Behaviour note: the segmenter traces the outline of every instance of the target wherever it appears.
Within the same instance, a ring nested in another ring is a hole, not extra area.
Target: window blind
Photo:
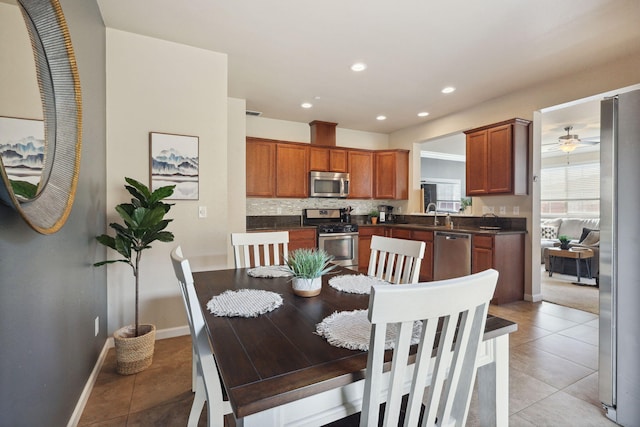
[[[599,217],[600,181],[600,163],[585,163],[587,164],[569,165],[541,169],[541,208],[543,216]]]

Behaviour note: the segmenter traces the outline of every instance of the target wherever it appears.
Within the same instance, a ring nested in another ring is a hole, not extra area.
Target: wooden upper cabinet
[[[268,141],[255,138],[247,138],[246,151],[246,195],[249,197],[274,197],[276,188],[276,144],[272,141]]]
[[[309,171],[343,172],[347,172],[347,152],[343,149],[332,149],[321,147],[313,147],[312,145],[309,149],[310,158],[309,165]]]
[[[350,189],[349,198],[373,198],[374,176],[373,172],[374,162],[374,152],[354,150],[348,150],[348,171],[350,175]]]
[[[466,132],[466,191],[468,196],[498,194],[526,195],[528,191],[527,179],[528,171],[529,121],[521,119],[514,119],[472,130]]]
[[[409,152],[406,150],[391,150],[387,151],[379,151],[375,152],[375,190],[374,199],[408,199],[408,166]]]
[[[309,179],[308,175],[309,153],[309,146],[303,144],[277,143],[276,148],[276,197],[289,197],[304,198],[308,197],[308,189]]]

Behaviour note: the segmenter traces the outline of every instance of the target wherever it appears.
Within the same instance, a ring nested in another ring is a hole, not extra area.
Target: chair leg
[[[188,427],[197,427],[199,420],[201,414],[205,404],[206,400],[206,392],[203,380],[199,375],[196,379],[195,394],[194,399],[191,410],[189,416],[188,423]]]

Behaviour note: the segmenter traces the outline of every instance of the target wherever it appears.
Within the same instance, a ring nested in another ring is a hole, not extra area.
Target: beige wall
[[[176,243],[182,246],[186,256],[203,260],[226,259],[227,249],[228,187],[228,174],[227,59],[226,55],[107,28],[107,214],[109,223],[118,219],[114,206],[130,198],[123,186],[125,176],[132,177],[144,183],[149,183],[149,131],[198,136],[200,168],[199,201],[176,201],[168,217],[175,219],[168,228],[177,236],[174,243],[155,243],[152,248],[144,253],[141,267],[140,316],[141,322],[153,322],[160,329],[186,325],[184,312],[169,259],[169,252]],[[109,332],[133,321],[134,291],[131,269],[126,264],[109,265],[108,280]],[[198,219],[198,206],[207,206],[208,218]]]
[[[525,255],[526,269],[525,298],[536,301],[541,300],[539,281],[539,268],[540,262],[539,237],[539,185],[531,178],[540,174],[540,137],[539,111],[546,108],[640,83],[640,51],[626,58],[526,89],[503,96],[449,116],[434,120],[421,125],[401,130],[390,135],[390,147],[395,148],[413,149],[410,165],[411,189],[408,204],[409,211],[418,211],[420,204],[419,142],[516,117],[533,120],[532,133],[529,161],[529,194],[525,196],[504,196],[474,197],[473,210],[474,215],[482,214],[482,206],[506,206],[507,216],[512,216],[513,207],[518,206],[520,210],[520,216],[526,217],[528,230]]]
[[[247,116],[246,125],[246,132],[247,136],[257,137],[297,142],[310,142],[310,127],[308,123],[295,122],[291,121],[271,119],[262,117]],[[389,135],[384,134],[347,129],[340,128],[338,123],[336,130],[336,145],[343,147],[369,149],[384,149],[389,148]]]

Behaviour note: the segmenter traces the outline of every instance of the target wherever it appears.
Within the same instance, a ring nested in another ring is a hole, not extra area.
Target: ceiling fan
[[[581,139],[577,134],[572,134],[571,132],[573,128],[572,126],[568,126],[563,129],[568,133],[559,137],[556,144],[548,144],[545,151],[561,151],[567,153],[571,153],[576,149],[580,147],[591,146],[598,144],[601,142],[592,138],[585,138]]]

